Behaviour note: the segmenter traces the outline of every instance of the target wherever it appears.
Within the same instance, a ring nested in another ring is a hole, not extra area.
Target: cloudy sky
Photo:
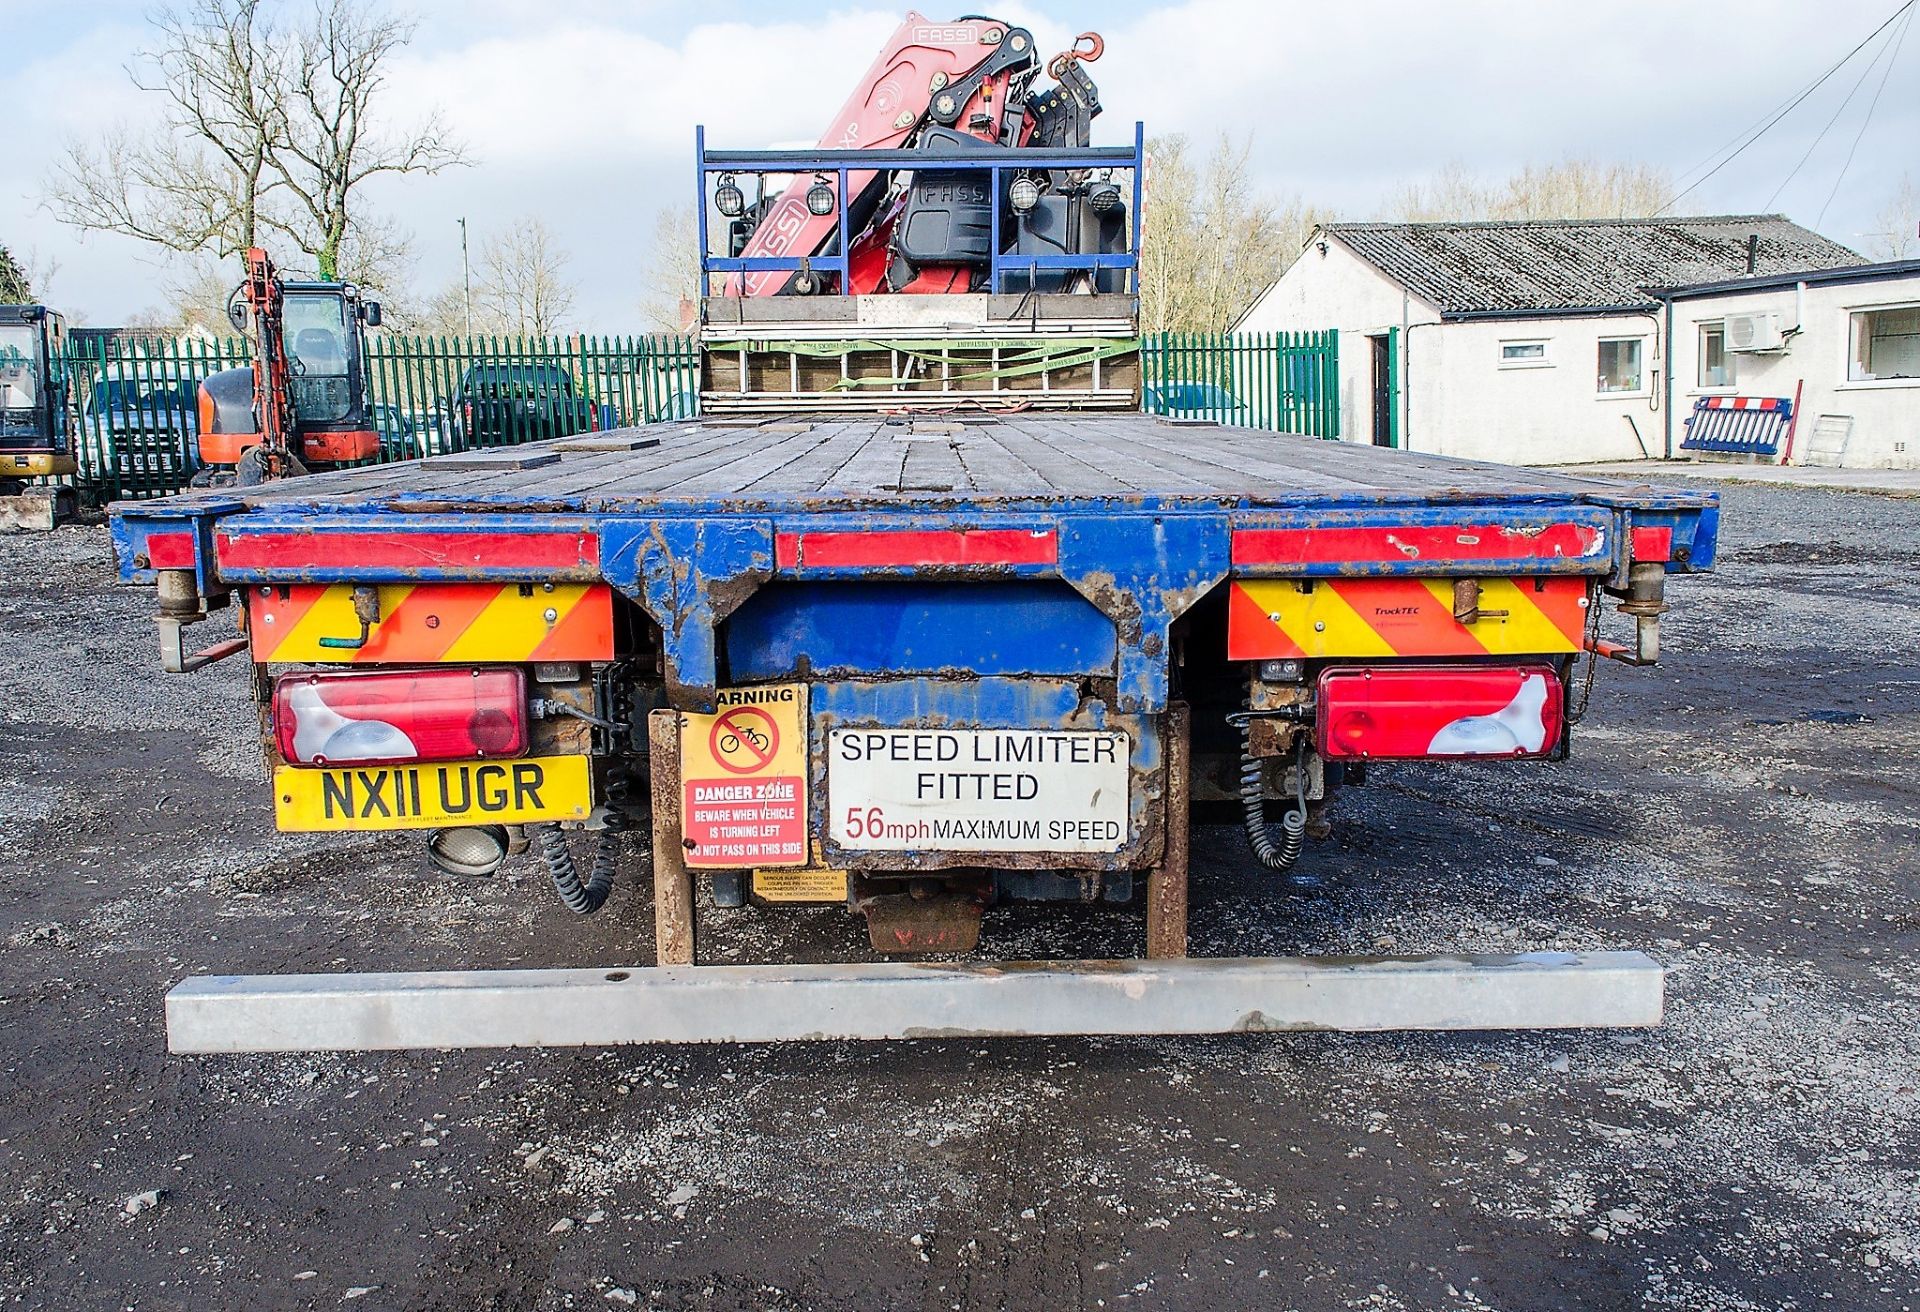
[[[1570,155],[1659,163],[1684,176],[1792,97],[1897,10],[1901,0],[1613,0],[1600,3],[1301,4],[1276,0],[1041,0],[988,7],[1033,29],[1042,52],[1061,49],[1086,26],[1105,33],[1108,54],[1093,70],[1106,108],[1096,139],[1122,142],[1138,118],[1153,132],[1250,135],[1262,187],[1365,219],[1398,187],[1454,161],[1490,175]],[[473,167],[384,185],[368,197],[414,234],[421,288],[442,287],[459,274],[458,217],[467,215],[477,236],[521,214],[539,214],[560,236],[582,285],[576,318],[591,331],[640,329],[638,270],[656,211],[688,194],[694,124],[720,145],[790,143],[816,134],[902,17],[900,7],[664,0],[414,0],[419,36],[394,67],[385,112],[398,124],[439,108],[470,149]],[[165,300],[162,264],[135,241],[66,230],[42,206],[42,185],[59,145],[153,113],[152,99],[130,86],[124,66],[145,39],[144,0],[0,0],[8,142],[0,170],[0,241],[56,272],[45,295],[86,321],[106,324]],[[1901,47],[1876,42],[1687,201],[1696,212],[1786,211],[1845,243],[1863,248],[1904,170],[1920,176],[1920,35]],[[1843,160],[1866,124],[1844,178]]]

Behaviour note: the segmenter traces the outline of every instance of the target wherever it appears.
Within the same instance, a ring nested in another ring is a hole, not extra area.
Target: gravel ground
[[[1730,485],[1720,573],[1675,584],[1660,670],[1605,669],[1571,763],[1473,773],[1403,767],[1342,798],[1336,837],[1309,855],[1316,886],[1288,891],[1266,881],[1228,828],[1196,835],[1195,950],[1201,953],[1642,947],[1670,966],[1668,1024],[1645,1034],[1442,1036],[1247,1035],[1208,1040],[1070,1040],[209,1059],[165,1054],[160,996],[194,972],[607,963],[650,959],[650,921],[628,888],[591,922],[567,917],[528,865],[474,885],[429,878],[406,839],[274,835],[236,664],[177,679],[157,673],[146,593],[113,588],[99,527],[0,541],[0,1306],[64,1308],[1298,1308],[1910,1308],[1920,1294],[1920,1061],[1916,1061],[1920,700],[1920,500]],[[860,926],[825,910],[706,912],[702,950],[716,961],[861,955]],[[1002,956],[1131,951],[1138,920],[1094,908],[992,912],[985,942]]]

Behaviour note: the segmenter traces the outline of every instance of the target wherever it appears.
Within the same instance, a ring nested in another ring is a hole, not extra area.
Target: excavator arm
[[[283,476],[294,426],[290,379],[282,335],[283,288],[278,271],[264,248],[250,248],[245,255],[246,274],[236,297],[245,306],[255,330],[256,346],[253,370],[254,411],[260,425],[261,443],[270,477]]]

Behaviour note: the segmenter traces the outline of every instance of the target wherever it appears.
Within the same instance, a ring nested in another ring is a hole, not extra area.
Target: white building
[[[1751,274],[1772,275],[1863,264],[1859,255],[1777,215],[1639,220],[1448,223],[1339,223],[1319,227],[1301,255],[1234,326],[1244,332],[1339,329],[1341,436],[1347,440],[1526,465],[1658,457],[1666,452],[1670,405],[1661,301],[1650,288],[1687,286]]]
[[[1793,403],[1790,453],[1783,440],[1777,460],[1861,468],[1920,468],[1920,259],[1785,275],[1746,277],[1664,291],[1670,351],[1672,442],[1676,454],[1685,454],[1686,421],[1703,398],[1779,399]]]

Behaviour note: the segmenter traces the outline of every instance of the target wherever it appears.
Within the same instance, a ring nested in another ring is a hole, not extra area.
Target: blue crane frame
[[[976,171],[990,174],[993,253],[990,269],[990,290],[1001,292],[1005,271],[1125,269],[1130,291],[1137,293],[1144,177],[1145,141],[1143,123],[1135,122],[1132,146],[1071,148],[983,146],[966,150],[832,149],[707,151],[704,125],[696,127],[697,219],[701,260],[700,295],[709,296],[711,273],[796,272],[804,267],[837,274],[842,295],[848,286],[850,236],[845,202],[850,171],[895,170],[935,166],[944,171]],[[1110,169],[1130,172],[1132,199],[1127,254],[1008,256],[999,240],[1006,175],[1034,170]],[[738,257],[711,255],[708,177],[720,174],[764,175],[771,173],[832,174],[836,179],[835,195],[838,236],[837,255]]]

